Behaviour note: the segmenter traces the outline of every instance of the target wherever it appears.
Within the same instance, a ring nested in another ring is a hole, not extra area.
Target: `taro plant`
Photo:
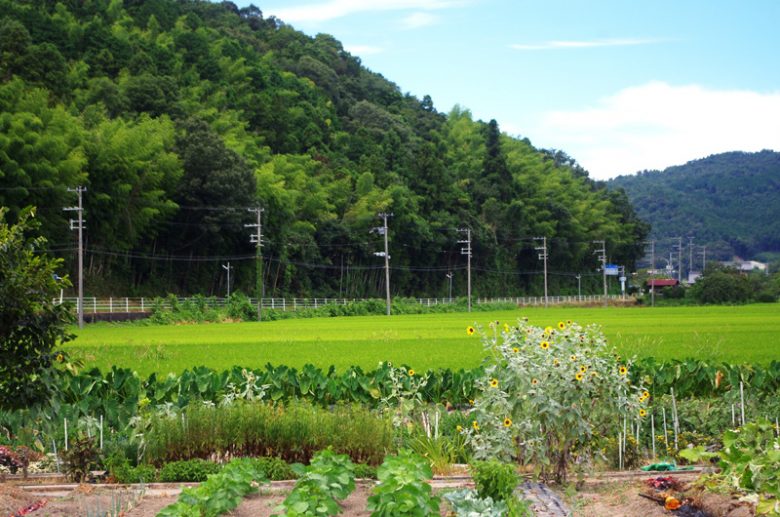
[[[355,488],[355,477],[354,466],[346,455],[337,455],[332,450],[328,449],[318,453],[313,457],[310,465],[306,467],[298,464],[292,467],[299,476],[295,486],[289,495],[277,509],[282,510],[287,517],[308,516],[323,516],[336,515],[342,511],[338,502],[349,496]]]
[[[388,456],[378,470],[377,475],[380,483],[373,488],[373,494],[368,499],[367,509],[372,512],[371,516],[426,516],[439,514],[439,499],[432,495],[432,488],[426,481],[432,478],[432,471],[427,461],[422,457],[408,450],[401,450],[397,456]]]
[[[623,427],[624,419],[641,419],[647,415],[645,407],[650,394],[630,383],[631,362],[616,356],[597,326],[582,327],[572,322],[560,322],[554,327],[538,328],[521,321],[514,327],[493,323],[483,341],[486,351],[485,376],[479,383],[480,394],[476,397],[471,425],[461,430],[467,437],[477,459],[516,460],[534,465],[542,477],[565,481],[573,450],[582,458],[590,449],[589,439],[596,433],[615,434]]]

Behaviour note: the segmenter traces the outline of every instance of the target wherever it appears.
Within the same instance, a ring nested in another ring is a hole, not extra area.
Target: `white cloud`
[[[577,49],[585,48],[602,47],[631,46],[652,44],[661,42],[663,40],[655,39],[643,39],[620,38],[616,39],[578,40],[561,40],[551,41],[535,44],[512,44],[509,48],[526,51],[533,50]]]
[[[415,12],[405,17],[401,22],[402,27],[405,29],[416,29],[431,25],[438,21],[439,17],[428,12]]]
[[[345,50],[351,54],[356,56],[377,54],[383,52],[384,49],[380,47],[368,45],[345,45]]]
[[[327,1],[291,7],[271,8],[267,9],[269,15],[274,15],[283,21],[289,23],[312,22],[321,22],[363,12],[401,10],[422,10],[426,11],[442,9],[463,4],[461,0],[327,0]]]
[[[544,115],[540,127],[527,131],[537,145],[564,150],[590,171],[592,177],[602,179],[646,169],[660,169],[718,153],[737,150],[750,152],[778,148],[780,131],[780,92],[763,93],[752,91],[707,89],[698,85],[676,86],[661,82],[653,82],[643,85],[627,88],[599,101],[597,106],[575,111],[555,111]]]

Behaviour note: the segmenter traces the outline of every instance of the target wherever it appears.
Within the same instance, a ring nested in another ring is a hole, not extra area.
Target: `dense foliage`
[[[715,155],[658,171],[644,171],[632,176],[622,176],[609,181],[610,188],[624,190],[641,218],[650,223],[653,229],[651,237],[660,240],[657,253],[661,256],[671,248],[671,238],[693,236],[697,245],[707,245],[707,258],[729,260],[735,255],[745,258],[751,258],[762,252],[780,251],[780,157],[780,153],[766,150],[756,153],[731,152]]]
[[[267,294],[370,296],[383,292],[381,264],[373,254],[381,247],[381,237],[369,235],[378,211],[389,211],[394,292],[410,295],[444,295],[448,286],[444,272],[464,267],[456,228],[471,227],[474,235],[475,296],[541,291],[540,267],[530,237],[544,235],[550,240],[550,270],[577,272],[595,269],[591,240],[607,238],[610,259],[629,265],[639,254],[647,227],[638,220],[625,196],[596,183],[564,153],[539,151],[527,141],[502,135],[497,124],[473,120],[469,111],[456,106],[447,115],[436,110],[430,97],[417,99],[376,73],[368,71],[329,34],[309,37],[252,6],[239,9],[233,3],[200,1],[0,1],[0,174],[3,182],[0,199],[15,218],[24,205],[39,206],[43,232],[71,265],[74,253],[62,207],[73,205],[75,197],[65,189],[84,184],[87,225],[87,290],[92,293],[222,292],[224,280],[217,256],[233,259],[235,287],[254,293],[255,264],[246,224],[254,221],[247,207],[263,206],[264,278]],[[456,293],[465,291],[465,274],[455,274]],[[575,285],[572,279],[554,275],[552,289],[559,282]]]
[[[72,320],[69,307],[52,303],[52,298],[69,283],[56,275],[60,261],[52,259],[40,252],[46,248],[46,240],[40,237],[31,237],[27,234],[36,229],[37,223],[34,219],[35,211],[25,210],[20,214],[18,224],[9,224],[5,221],[6,209],[0,207],[0,357],[0,409],[22,408],[45,403],[54,392],[58,370],[53,366],[64,360],[64,354],[55,348],[70,338],[65,326]]]

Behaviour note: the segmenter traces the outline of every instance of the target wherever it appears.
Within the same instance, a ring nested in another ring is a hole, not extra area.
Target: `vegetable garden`
[[[198,367],[176,374],[140,376],[129,369],[62,371],[51,406],[0,413],[0,465],[10,472],[44,469],[60,471],[77,480],[87,479],[94,469],[104,469],[117,482],[205,481],[199,488],[186,491],[162,515],[216,515],[235,506],[231,503],[211,509],[209,499],[238,502],[266,479],[299,479],[278,510],[280,515],[336,515],[357,474],[379,479],[365,504],[376,515],[423,515],[449,510],[458,515],[525,515],[529,508],[514,492],[481,490],[432,493],[426,479],[467,462],[473,478],[500,476],[502,465],[515,465],[527,476],[562,484],[598,470],[632,469],[654,460],[683,463],[717,457],[724,473],[708,482],[739,491],[756,493],[758,510],[777,513],[777,417],[780,413],[780,361],[761,365],[737,365],[699,360],[630,359],[613,350],[598,327],[560,320],[556,326],[537,327],[522,319],[466,328],[464,335],[482,343],[483,362],[478,368],[416,371],[409,365],[384,362],[372,369],[272,366],[220,370]]]

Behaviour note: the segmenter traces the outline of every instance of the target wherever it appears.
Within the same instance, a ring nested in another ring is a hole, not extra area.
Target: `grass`
[[[497,312],[418,315],[300,319],[266,322],[158,326],[131,324],[96,324],[74,331],[78,338],[65,346],[73,356],[104,370],[112,365],[133,368],[141,374],[177,372],[200,365],[222,370],[234,365],[261,367],[268,363],[297,367],[310,363],[326,368],[334,364],[338,370],[353,365],[372,370],[383,359],[406,364],[417,370],[432,368],[471,368],[481,363],[482,349],[478,336],[468,337],[464,328],[476,322],[486,328],[489,321],[512,322],[526,315],[536,325],[554,325],[557,321],[571,319],[582,324],[598,323],[621,354],[665,358],[694,357],[736,363],[767,363],[780,357],[780,311],[775,303],[741,306],[634,308],[531,308]]]

